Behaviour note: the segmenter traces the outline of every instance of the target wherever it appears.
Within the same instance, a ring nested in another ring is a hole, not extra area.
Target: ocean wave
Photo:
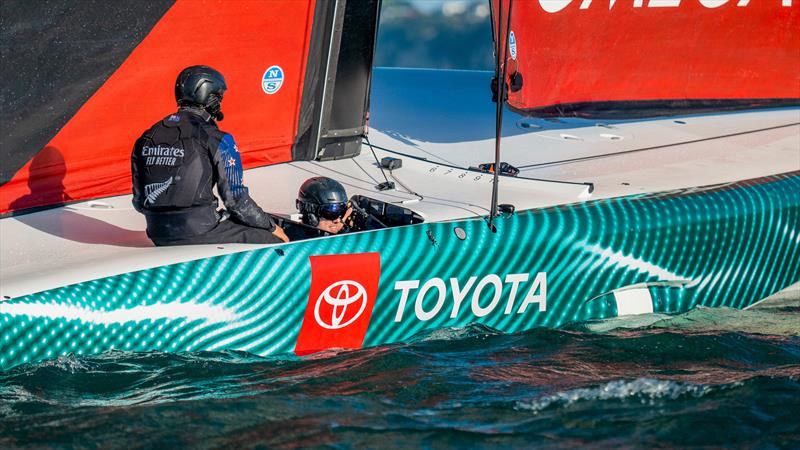
[[[575,330],[604,333],[620,330],[643,330],[664,329],[693,332],[698,331],[707,333],[714,332],[737,332],[778,336],[800,336],[800,329],[797,318],[800,313],[800,299],[788,297],[760,304],[757,308],[746,310],[727,308],[716,308],[698,307],[680,314],[645,314],[620,317],[568,325],[567,328]]]
[[[89,362],[89,360],[77,357],[74,353],[68,353],[70,354],[60,356],[55,359],[46,360],[36,363],[34,363],[26,367],[27,371],[43,368],[51,367],[61,371],[72,373],[86,372],[96,367],[96,365]]]
[[[651,403],[659,399],[673,400],[683,397],[699,398],[717,390],[739,386],[740,382],[727,385],[713,386],[661,379],[645,378],[638,378],[631,380],[614,380],[596,387],[578,388],[540,397],[530,401],[519,401],[515,404],[517,409],[538,412],[551,407],[559,406],[564,407],[585,401],[625,400],[637,400],[643,403]]]
[[[447,327],[431,330],[425,330],[413,336],[408,342],[450,341],[460,340],[477,337],[485,337],[497,335],[507,334],[498,330],[488,326],[480,324],[471,324],[464,327]]]

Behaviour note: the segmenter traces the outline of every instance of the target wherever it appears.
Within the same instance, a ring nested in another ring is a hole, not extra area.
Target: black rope
[[[423,161],[440,166],[476,173],[485,173],[484,171],[467,168],[455,164],[430,160],[426,158],[402,152],[377,145],[372,145],[372,147],[401,156],[421,161]],[[561,180],[523,176],[514,177],[518,179],[533,181],[540,181],[550,183],[573,185],[580,185],[589,187],[591,193],[593,190],[593,182],[581,182]],[[522,167],[529,167],[527,166],[519,166]]]
[[[530,164],[518,166],[519,169],[524,169],[553,166],[571,163],[612,157],[634,153],[656,150],[708,141],[738,136],[789,127],[799,125],[799,122],[798,122],[733,133],[702,138],[691,140],[634,149],[616,152],[592,155],[561,160]]]
[[[503,16],[502,0],[498,0],[498,22],[496,44],[496,60],[495,73],[497,89],[496,122],[495,151],[495,160],[493,174],[493,183],[491,205],[488,226],[494,232],[496,229],[493,224],[494,219],[497,215],[498,191],[499,185],[500,149],[502,126],[503,105],[505,100],[505,83],[507,72],[507,62],[509,46],[510,29],[513,0],[509,0],[508,12],[506,20],[505,38],[501,39],[502,24]]]
[[[412,190],[401,181],[394,175],[392,170],[389,170],[391,176],[392,176],[393,180],[397,182],[401,187],[405,189],[407,193],[411,194],[417,197],[420,201],[425,199],[425,197]]]
[[[381,171],[384,177],[386,182],[389,183],[388,177],[387,176],[382,165],[378,159],[376,154],[371,143],[366,135],[364,135],[363,138],[366,142],[368,146],[369,147],[378,167]]]

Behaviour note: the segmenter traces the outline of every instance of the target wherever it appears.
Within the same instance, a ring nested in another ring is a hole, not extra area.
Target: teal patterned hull
[[[175,352],[232,349],[260,354],[307,353],[328,348],[354,348],[407,341],[419,332],[478,323],[507,332],[612,317],[632,311],[679,313],[698,306],[743,308],[800,280],[800,171],[787,174],[720,186],[581,203],[518,213],[498,220],[498,233],[490,233],[483,219],[431,223],[295,243],[171,265],[86,282],[0,302],[0,369],[66,354],[94,354],[110,350]]]

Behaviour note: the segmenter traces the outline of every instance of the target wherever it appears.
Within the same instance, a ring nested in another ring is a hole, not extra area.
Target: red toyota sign
[[[378,290],[380,275],[380,253],[375,253],[314,256],[309,256],[312,272],[312,277],[307,306],[295,348],[296,355],[302,355],[333,348],[352,349],[361,348],[368,328]]]

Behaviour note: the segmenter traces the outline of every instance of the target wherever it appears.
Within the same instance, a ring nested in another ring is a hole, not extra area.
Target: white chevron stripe
[[[238,315],[224,307],[216,305],[202,304],[191,302],[148,305],[110,311],[96,310],[70,305],[34,302],[26,303],[0,304],[0,313],[9,317],[26,316],[33,318],[40,318],[69,320],[78,320],[89,323],[108,325],[144,321],[148,320],[153,321],[164,319],[172,320],[185,319],[189,321],[202,320],[207,324],[222,323],[227,323],[238,319]]]

